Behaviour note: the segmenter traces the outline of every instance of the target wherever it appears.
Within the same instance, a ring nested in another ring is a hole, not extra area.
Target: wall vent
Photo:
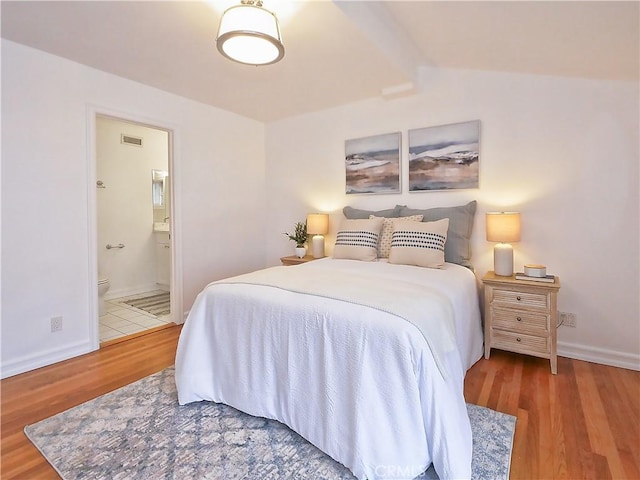
[[[143,146],[143,138],[139,137],[130,136],[130,135],[121,134],[121,143],[141,147]]]

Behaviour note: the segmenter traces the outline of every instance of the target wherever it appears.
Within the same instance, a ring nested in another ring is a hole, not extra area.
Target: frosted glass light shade
[[[231,7],[224,12],[220,22],[216,43],[219,51],[223,56],[240,63],[252,65],[266,65],[275,63],[284,57],[284,48],[277,19],[273,13],[259,6],[251,4],[243,4]]]

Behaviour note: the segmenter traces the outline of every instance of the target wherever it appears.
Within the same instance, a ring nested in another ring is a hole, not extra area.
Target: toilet
[[[104,297],[110,286],[109,279],[103,276],[99,276],[98,285],[98,291],[99,301],[98,305],[99,309],[99,316],[102,316],[106,314],[106,308],[105,301]]]

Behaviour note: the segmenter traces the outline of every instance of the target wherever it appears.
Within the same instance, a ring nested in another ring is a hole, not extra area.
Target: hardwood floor
[[[1,428],[0,479],[59,479],[58,475],[26,437],[23,432],[24,425],[31,424],[123,386],[170,366],[174,363],[177,342],[181,327],[174,326],[105,347],[94,352],[46,367],[2,380],[0,384],[1,406]]]
[[[491,360],[481,360],[468,372],[465,383],[465,394],[467,401],[517,416],[511,471],[511,479],[640,479],[640,373],[558,357],[558,375],[551,375],[547,360],[492,350]],[[1,454],[0,475],[2,479],[55,479],[59,477],[23,434],[24,426],[38,421],[163,369],[173,364],[180,327],[172,327],[104,348],[96,352],[3,380],[1,384]]]
[[[558,375],[551,375],[548,360],[494,350],[489,360],[482,359],[468,371],[465,381],[465,397],[468,402],[488,407],[517,417],[510,475],[512,479],[640,479],[640,372],[605,366],[566,358],[558,356]]]

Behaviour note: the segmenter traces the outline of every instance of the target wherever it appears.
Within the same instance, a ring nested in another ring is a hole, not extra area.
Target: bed
[[[440,478],[471,478],[471,432],[463,395],[463,381],[466,370],[481,357],[483,345],[476,279],[470,268],[446,262],[439,269],[392,263],[385,259],[369,261],[335,258],[327,258],[291,267],[275,267],[209,284],[198,296],[181,333],[176,356],[176,381],[180,405],[203,400],[224,403],[252,415],[274,419],[283,423],[352,471],[358,479],[414,478],[433,464]]]

